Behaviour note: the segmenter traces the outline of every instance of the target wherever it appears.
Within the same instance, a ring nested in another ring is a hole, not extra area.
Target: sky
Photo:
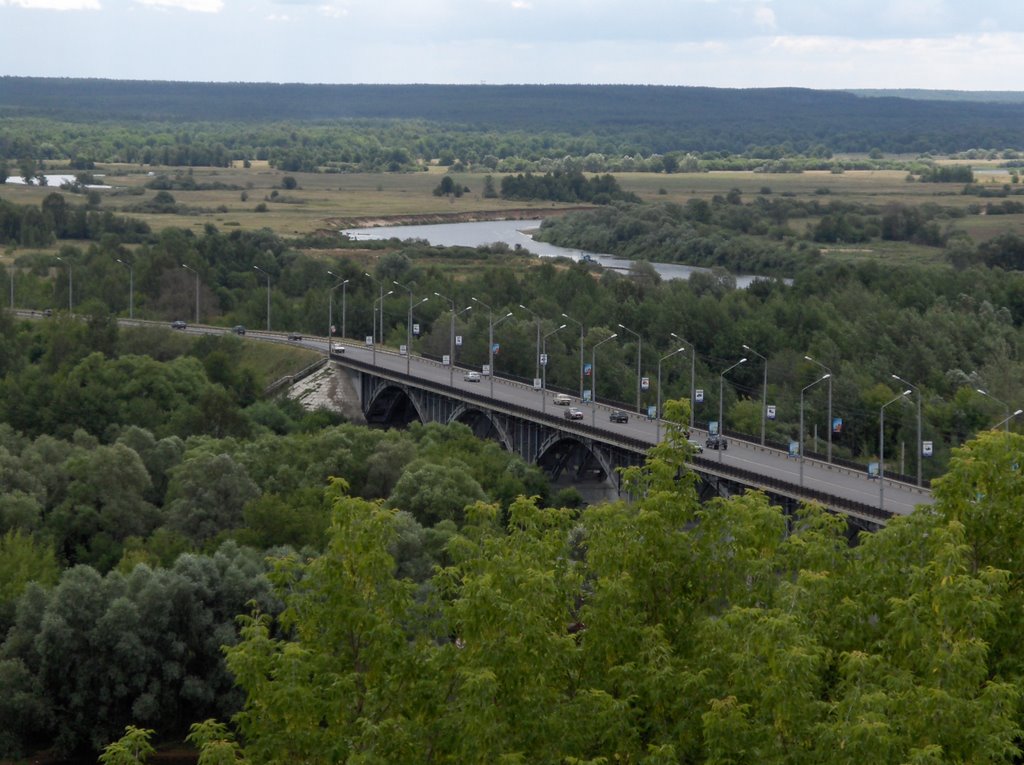
[[[960,0],[0,0],[0,75],[227,82],[530,84],[563,83],[614,83],[726,87],[915,88],[946,90],[1024,90],[1024,11],[1020,0],[985,0],[976,4]]]

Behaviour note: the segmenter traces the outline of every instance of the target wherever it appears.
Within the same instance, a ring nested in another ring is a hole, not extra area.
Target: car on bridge
[[[331,353],[344,354],[346,350],[345,346],[337,343],[331,346]]]
[[[581,420],[585,417],[583,411],[574,407],[570,407],[563,412],[564,419],[573,420]]]
[[[234,334],[242,336],[246,335],[246,330],[245,326],[241,325],[235,325],[231,330]]]
[[[572,398],[568,395],[563,393],[559,393],[554,396],[553,403],[560,406],[570,406],[572,402]]]
[[[705,441],[705,448],[717,450],[727,450],[728,443],[726,438],[724,436],[716,434],[710,434]]]
[[[619,410],[613,410],[609,415],[609,421],[615,423],[628,423],[628,415],[626,412]]]
[[[692,440],[687,441],[688,446],[692,449],[694,453],[699,454],[703,454],[703,448],[699,442]]]
[[[298,333],[288,333],[288,340],[293,341],[300,341],[303,339],[303,335]]]
[[[183,320],[179,320],[171,321],[171,328],[177,330],[185,330],[187,327],[187,323]]]
[[[481,376],[480,372],[474,371],[467,371],[464,375],[464,381],[471,382],[481,382]]]

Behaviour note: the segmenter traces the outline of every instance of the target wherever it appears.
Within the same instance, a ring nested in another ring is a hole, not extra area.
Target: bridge
[[[619,489],[617,468],[639,464],[664,430],[663,424],[629,411],[626,423],[610,422],[611,406],[573,400],[573,405],[585,412],[582,420],[565,419],[565,406],[555,406],[552,391],[542,391],[517,381],[484,375],[478,382],[465,379],[465,369],[447,367],[434,360],[356,345],[346,345],[344,352],[329,355],[337,373],[347,374],[369,424],[402,426],[411,422],[466,423],[479,437],[493,438],[528,461],[540,465],[554,479],[568,475],[577,486],[602,485],[614,496]],[[804,457],[803,465],[787,452],[730,434],[728,450],[693,454],[688,463],[699,477],[702,496],[727,495],[749,488],[762,490],[789,510],[804,502],[815,501],[834,512],[845,514],[854,526],[876,529],[894,514],[909,514],[917,505],[933,502],[930,490],[890,477],[881,480],[869,476],[863,467]],[[690,437],[703,444],[707,432],[694,429]],[[324,341],[310,340],[305,343],[324,351]]]

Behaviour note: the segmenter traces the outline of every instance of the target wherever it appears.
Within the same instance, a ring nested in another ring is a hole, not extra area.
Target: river
[[[629,270],[631,261],[607,254],[562,247],[534,240],[529,232],[539,228],[542,220],[529,220],[493,221],[439,224],[394,226],[346,229],[340,232],[354,240],[421,239],[438,246],[459,246],[476,247],[502,242],[512,247],[520,246],[541,257],[563,257],[578,261],[587,257],[599,263],[602,267],[624,272]],[[710,271],[711,269],[679,264],[651,263],[662,279],[688,279],[693,273]],[[736,275],[737,288],[745,288],[758,278],[765,278],[751,275]]]

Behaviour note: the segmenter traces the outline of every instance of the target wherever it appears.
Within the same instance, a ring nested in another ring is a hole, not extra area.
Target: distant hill
[[[303,122],[348,119],[423,120],[476,130],[554,132],[584,135],[637,135],[657,151],[743,151],[752,145],[825,146],[834,151],[864,152],[876,147],[888,152],[950,152],[973,148],[1023,148],[1024,102],[991,103],[968,100],[868,97],[848,92],[785,88],[747,89],[617,85],[350,85],[128,81],[83,79],[2,77],[0,81],[0,117],[45,117],[71,121]]]
[[[855,89],[846,91],[862,97],[875,97],[898,98],[921,100],[1001,103],[1024,103],[1024,91],[973,91],[951,90],[899,89]]]

